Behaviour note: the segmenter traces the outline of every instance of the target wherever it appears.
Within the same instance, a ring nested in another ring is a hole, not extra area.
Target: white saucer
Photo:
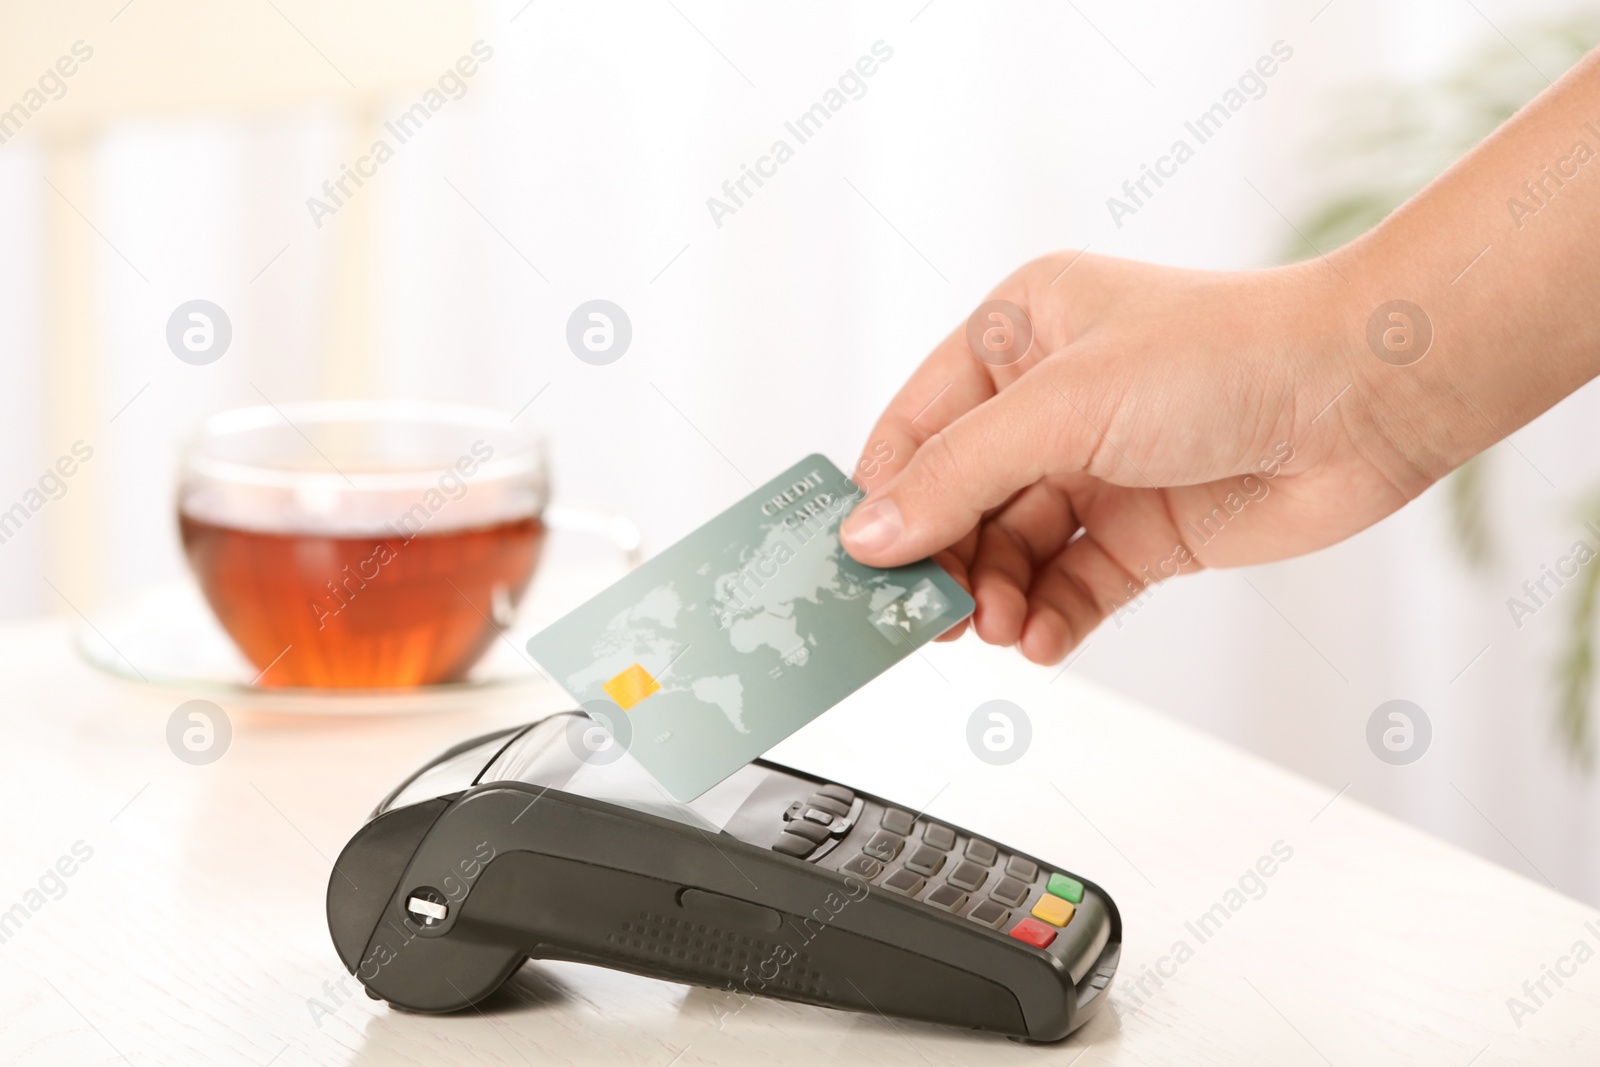
[[[80,619],[74,629],[74,644],[88,662],[117,677],[215,701],[225,708],[306,714],[398,714],[474,710],[491,701],[513,698],[519,701],[560,692],[523,649],[529,637],[626,573],[627,564],[604,544],[596,552],[593,538],[561,532],[550,537],[534,580],[515,619],[463,681],[428,686],[386,689],[341,689],[256,685],[260,672],[245,659],[218,624],[195,584],[189,581],[151,588],[128,604],[93,612],[93,624]]]

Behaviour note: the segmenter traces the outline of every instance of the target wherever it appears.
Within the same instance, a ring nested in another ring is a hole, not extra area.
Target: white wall
[[[496,49],[483,71],[339,213],[316,229],[304,205],[360,136],[350,117],[320,110],[238,120],[213,114],[120,126],[97,139],[92,220],[109,242],[96,242],[97,422],[64,426],[47,410],[38,267],[47,199],[39,146],[22,137],[0,148],[0,322],[5,323],[0,418],[0,500],[8,504],[76,437],[95,444],[96,477],[71,491],[94,494],[100,530],[93,558],[59,561],[47,549],[76,510],[52,506],[0,551],[0,614],[63,611],[43,579],[52,566],[85,575],[99,604],[183,575],[171,514],[173,450],[187,424],[223,406],[324,395],[435,396],[519,407],[544,388],[523,419],[550,433],[561,491],[628,510],[659,548],[800,454],[819,448],[848,465],[880,406],[915,363],[1001,277],[1027,258],[1062,246],[1208,268],[1270,263],[1291,233],[1246,179],[1293,220],[1309,205],[1307,152],[1337,87],[1368,78],[1430,75],[1497,33],[1469,3],[1362,0],[1129,5],[1100,1],[990,5],[947,1],[767,8],[705,4],[528,5],[484,4],[478,34]],[[1591,387],[1514,438],[1556,489],[1505,446],[1494,452],[1494,498],[1504,557],[1493,574],[1471,576],[1452,554],[1438,491],[1343,547],[1248,574],[1212,573],[1162,590],[1137,616],[1102,631],[1073,668],[1339,788],[1558,887],[1600,903],[1594,836],[1600,793],[1553,741],[1549,669],[1562,608],[1512,630],[1503,599],[1573,537],[1562,502],[1600,475],[1591,443],[1600,401]],[[1279,38],[1296,52],[1255,101],[1138,215],[1114,227],[1103,202]],[[879,39],[895,54],[829,125],[719,229],[704,204]],[[1421,703],[1436,724],[1435,750],[1413,767],[1389,768],[1366,751],[1364,723],[1376,704],[1398,695]],[[219,302],[234,320],[234,350],[209,368],[179,364],[162,343],[171,308],[197,295]],[[610,368],[579,364],[562,341],[567,314],[592,296],[619,302],[634,321],[633,349]],[[324,359],[332,326],[349,310],[335,256],[361,246],[373,298],[367,367],[353,342]],[[1478,0],[1486,19],[1510,32],[1540,5]],[[399,97],[376,108],[381,120],[411,103]],[[114,25],[96,47],[116,48]]]

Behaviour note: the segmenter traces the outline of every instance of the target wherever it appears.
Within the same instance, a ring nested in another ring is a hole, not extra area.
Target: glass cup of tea
[[[204,596],[224,629],[261,674],[261,685],[337,688],[409,687],[461,680],[509,622],[539,562],[546,532],[544,515],[550,491],[543,442],[520,432],[504,412],[465,405],[398,401],[349,401],[259,406],[225,412],[207,419],[182,452],[177,516],[184,550]]]

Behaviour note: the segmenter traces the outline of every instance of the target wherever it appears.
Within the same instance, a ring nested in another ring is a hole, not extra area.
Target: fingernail
[[[841,530],[841,536],[848,546],[859,551],[876,552],[888,549],[898,540],[903,530],[903,523],[899,509],[892,498],[883,498],[875,501],[870,501],[857,508],[848,518]]]

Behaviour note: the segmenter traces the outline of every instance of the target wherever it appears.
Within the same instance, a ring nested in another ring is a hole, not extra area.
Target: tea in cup
[[[538,565],[546,534],[547,466],[541,442],[518,431],[505,413],[491,409],[436,403],[365,401],[270,405],[225,412],[207,420],[182,454],[177,515],[183,547],[201,590],[221,625],[259,672],[261,685],[377,688],[418,686],[461,680],[510,621]]]

